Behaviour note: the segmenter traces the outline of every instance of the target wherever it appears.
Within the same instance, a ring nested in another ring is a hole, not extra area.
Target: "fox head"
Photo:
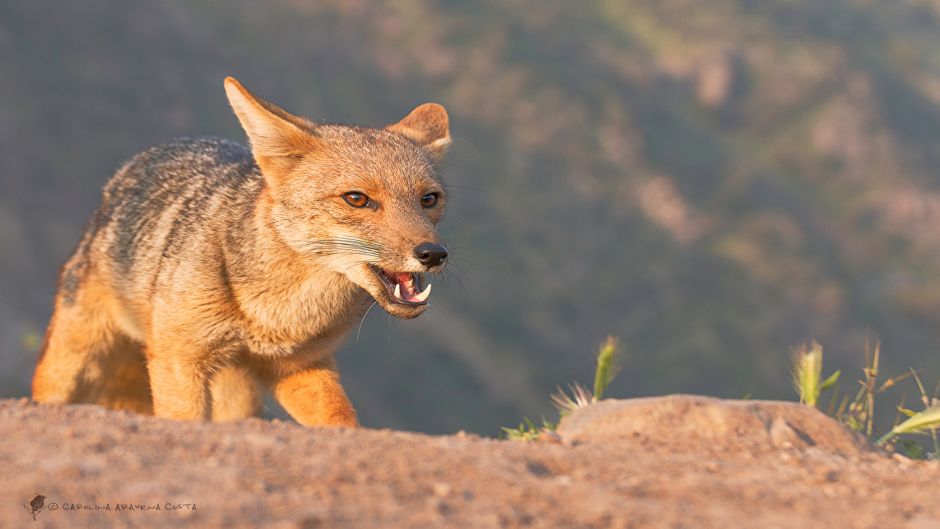
[[[412,319],[425,311],[431,287],[426,274],[443,271],[449,256],[436,230],[447,203],[446,192],[437,173],[450,141],[448,114],[440,104],[422,104],[397,123],[379,129],[347,126],[318,124],[292,114],[252,94],[234,78],[228,77],[224,82],[228,99],[250,142],[252,153],[266,183],[262,200],[268,201],[273,227],[288,246],[309,263],[332,270],[368,292],[391,315]]]

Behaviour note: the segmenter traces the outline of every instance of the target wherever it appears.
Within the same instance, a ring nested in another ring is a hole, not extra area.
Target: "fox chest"
[[[301,349],[332,349],[364,313],[368,307],[367,294],[357,288],[349,288],[345,285],[319,284],[314,283],[287,292],[271,292],[243,306],[244,321],[240,324],[242,340],[250,351],[261,356],[278,357],[288,356]]]

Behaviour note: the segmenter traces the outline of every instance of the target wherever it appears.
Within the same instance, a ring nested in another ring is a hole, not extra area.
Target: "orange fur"
[[[417,245],[441,243],[435,229],[446,206],[446,194],[436,173],[450,140],[447,112],[438,104],[421,105],[401,121],[383,129],[315,124],[256,97],[235,80],[227,77],[224,89],[250,141],[251,151],[225,140],[180,140],[145,151],[126,164],[105,187],[101,204],[77,249],[61,271],[54,311],[32,383],[35,400],[53,403],[88,402],[176,419],[231,420],[258,414],[262,389],[269,388],[292,416],[305,425],[355,426],[357,416],[340,383],[334,355],[345,335],[374,300],[395,316],[412,319],[425,311],[425,303],[414,297],[421,273],[441,271],[444,262],[420,261]],[[369,196],[369,207],[354,207],[346,197],[351,191]],[[405,290],[407,298],[396,298],[389,280]],[[436,196],[431,207],[424,198]]]

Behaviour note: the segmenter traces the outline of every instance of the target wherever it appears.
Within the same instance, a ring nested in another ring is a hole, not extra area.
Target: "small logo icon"
[[[38,493],[34,498],[27,503],[23,504],[26,511],[31,514],[34,521],[36,521],[37,516],[45,507],[44,501],[46,497]]]

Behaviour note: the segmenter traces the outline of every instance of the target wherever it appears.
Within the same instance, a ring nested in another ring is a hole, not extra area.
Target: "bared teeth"
[[[419,302],[423,302],[427,300],[431,292],[431,284],[429,283],[426,287],[422,293],[416,294],[413,298],[413,300],[417,300]]]
[[[394,273],[382,272],[389,283],[394,283],[394,288],[391,296],[396,302],[413,303],[425,303],[431,294],[431,284],[427,285],[423,292],[418,293],[417,289],[422,283],[421,278],[417,274],[404,272],[398,273]]]

